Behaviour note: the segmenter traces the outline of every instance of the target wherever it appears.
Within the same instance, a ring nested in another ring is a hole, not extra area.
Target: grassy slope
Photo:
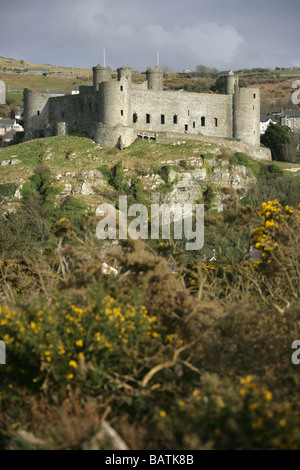
[[[83,182],[82,172],[92,169],[96,169],[106,165],[110,169],[119,162],[123,162],[123,168],[129,170],[123,175],[129,178],[135,175],[141,176],[149,173],[153,168],[160,168],[167,162],[179,166],[181,171],[185,171],[179,164],[180,160],[187,160],[191,158],[200,158],[200,154],[207,154],[214,151],[217,145],[206,142],[188,141],[184,144],[180,145],[161,144],[149,141],[136,140],[134,144],[122,151],[115,148],[105,149],[101,147],[88,138],[73,136],[60,136],[40,139],[4,148],[0,152],[0,161],[12,159],[19,159],[21,163],[14,165],[8,165],[0,167],[0,184],[13,182],[17,187],[21,183],[25,183],[32,174],[34,169],[41,165],[47,165],[50,169],[53,176],[61,174],[64,183],[74,183]],[[116,191],[111,186],[95,195],[86,196],[80,195],[74,196],[83,200],[90,206],[105,200],[110,201],[116,199]],[[226,151],[225,159],[235,152],[230,151],[230,142],[224,141],[224,147]],[[75,178],[64,177],[65,172],[76,172]],[[285,164],[285,167],[292,168],[298,165]],[[267,165],[271,162],[260,162]]]

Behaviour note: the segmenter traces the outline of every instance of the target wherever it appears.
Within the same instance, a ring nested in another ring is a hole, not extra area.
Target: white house
[[[13,131],[17,132],[22,131],[24,131],[24,129],[20,124],[16,123],[16,120],[14,119],[0,119],[0,135],[4,135],[8,132]]]
[[[265,133],[267,129],[271,122],[275,124],[277,123],[274,117],[275,116],[269,115],[261,115],[260,118],[260,133],[261,135]]]

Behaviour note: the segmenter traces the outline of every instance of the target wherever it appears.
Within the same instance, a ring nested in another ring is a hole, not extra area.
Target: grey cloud
[[[54,0],[50,2],[43,0],[10,0],[1,6],[0,55],[13,57],[35,62],[74,66],[90,67],[101,60],[102,48],[106,47],[108,64],[114,68],[121,65],[132,65],[135,69],[144,70],[148,65],[155,66],[156,50],[160,49],[161,61],[177,71],[187,67],[193,69],[200,63],[221,68],[262,67],[290,66],[299,64],[298,37],[299,0],[233,0],[208,2],[203,0],[137,0]]]

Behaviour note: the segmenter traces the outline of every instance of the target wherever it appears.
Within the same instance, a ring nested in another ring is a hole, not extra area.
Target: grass
[[[58,185],[71,184],[75,192],[80,190],[80,186],[83,181],[82,175],[84,171],[95,169],[102,170],[104,179],[109,180],[113,167],[122,162],[123,168],[127,170],[123,175],[126,181],[159,171],[165,167],[175,169],[179,172],[193,171],[197,166],[197,160],[202,163],[204,155],[204,166],[207,171],[208,180],[213,170],[212,166],[214,154],[210,152],[217,146],[204,141],[188,141],[184,144],[178,145],[165,144],[137,139],[131,146],[121,151],[115,148],[103,149],[90,139],[85,137],[67,135],[38,139],[7,147],[0,150],[0,162],[4,160],[19,159],[20,163],[16,165],[0,166],[0,183],[12,183],[18,186],[25,183],[33,173],[34,169],[42,165],[48,166],[54,179],[58,174],[62,176],[54,183]],[[257,179],[263,174],[262,167],[270,165],[269,161],[256,161],[243,154],[237,159],[237,154],[228,147],[222,148],[221,155],[216,154],[217,162],[221,159],[226,164],[230,162],[233,166],[241,164],[248,167]],[[93,210],[95,206],[104,201],[115,203],[120,193],[109,183],[106,188],[98,188],[97,194],[85,196],[81,194],[74,194],[74,197],[81,199]],[[297,168],[298,164],[276,163],[280,169]],[[154,191],[165,193],[169,192],[171,188],[167,185]],[[3,211],[9,208],[8,201],[2,201]],[[68,177],[64,175],[68,172],[74,172],[76,177]],[[19,204],[14,199],[14,204]]]
[[[9,160],[14,156],[22,163],[12,166],[4,166],[0,168],[0,177],[2,181],[8,182],[16,178],[23,178],[41,164],[47,165],[53,173],[72,171],[78,173],[86,170],[99,168],[106,165],[109,171],[113,166],[122,161],[123,167],[129,170],[127,175],[133,175],[148,174],[151,168],[160,168],[164,165],[174,164],[182,171],[186,171],[181,161],[190,166],[190,159],[198,159],[202,153],[208,160],[214,155],[208,151],[217,146],[200,141],[189,141],[181,145],[162,144],[150,141],[143,141],[138,139],[129,147],[122,152],[115,148],[105,149],[96,144],[89,138],[73,136],[58,136],[39,139],[4,148],[0,152],[0,161]],[[257,171],[260,165],[269,164],[271,162],[257,162],[245,156],[249,168],[257,175]],[[296,168],[298,164],[276,162],[280,168]]]
[[[0,75],[0,80],[6,81],[5,82],[8,90],[18,90],[23,91],[24,88],[28,88],[34,91],[41,91],[46,89],[63,90],[67,93],[71,92],[73,86],[86,85],[92,85],[92,80],[87,80],[79,79],[73,76],[68,77],[50,76],[46,77],[42,75],[33,75],[10,73],[3,73],[3,71]]]

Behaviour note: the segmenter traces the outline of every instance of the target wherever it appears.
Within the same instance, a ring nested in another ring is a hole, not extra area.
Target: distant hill
[[[92,70],[88,69],[58,66],[54,65],[33,63],[21,60],[10,58],[0,57],[0,80],[4,80],[7,85],[8,91],[22,91],[26,87],[35,91],[39,91],[47,89],[64,89],[66,93],[70,93],[73,86],[92,84]],[[246,86],[254,86],[261,89],[261,114],[268,114],[280,108],[297,108],[291,101],[292,91],[292,84],[295,80],[300,79],[300,68],[288,69],[259,69],[254,69],[237,71]],[[167,89],[185,89],[186,91],[203,92],[210,92],[210,88],[215,82],[215,78],[211,77],[207,78],[197,78],[193,72],[186,73],[171,72],[165,74],[164,84]],[[140,83],[146,79],[144,72],[133,72],[133,79],[134,83]],[[37,73],[33,71],[25,72],[26,69],[46,69],[50,71],[45,75]],[[111,76],[116,77],[116,70]],[[125,65],[131,66],[129,64],[120,64],[120,66]]]

